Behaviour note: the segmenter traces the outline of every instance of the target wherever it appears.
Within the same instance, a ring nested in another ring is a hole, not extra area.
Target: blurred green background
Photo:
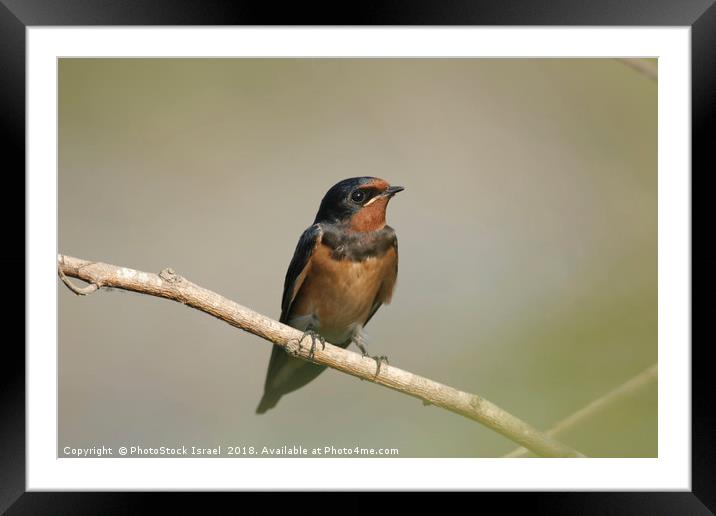
[[[543,430],[647,368],[657,360],[657,83],[622,63],[611,59],[60,59],[59,64],[59,252],[152,272],[169,266],[192,281],[277,319],[284,275],[300,233],[311,224],[323,193],[339,179],[370,174],[407,187],[389,206],[388,221],[398,234],[401,255],[398,282],[392,304],[381,309],[367,327],[370,351],[390,357],[390,364],[483,396]],[[516,445],[473,422],[389,390],[330,370],[261,417],[255,414],[272,345],[196,311],[165,300],[113,290],[79,299],[59,283],[59,446],[129,445],[397,447],[401,457],[501,457]],[[559,437],[590,456],[657,456],[657,402],[655,382]]]

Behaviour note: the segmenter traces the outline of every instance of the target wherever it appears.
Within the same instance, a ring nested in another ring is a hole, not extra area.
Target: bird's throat
[[[364,206],[350,218],[350,230],[358,232],[372,232],[377,231],[385,227],[386,222],[385,218],[387,205],[390,198],[381,195],[372,202]]]

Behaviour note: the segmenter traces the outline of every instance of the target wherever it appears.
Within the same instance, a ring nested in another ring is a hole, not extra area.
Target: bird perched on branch
[[[345,348],[352,343],[356,344],[364,355],[368,355],[362,336],[362,330],[382,304],[390,302],[397,276],[398,261],[397,240],[394,230],[386,224],[385,215],[389,200],[404,188],[373,177],[357,177],[343,180],[330,188],[323,198],[314,222],[301,236],[286,275],[282,300],[280,321],[304,332],[304,337],[311,337],[311,355],[315,352],[317,340],[320,344],[330,343]],[[307,384],[319,375],[326,367],[289,356],[280,346],[274,345],[269,363],[263,396],[256,410],[259,415],[274,407],[282,396]],[[376,361],[376,374],[379,374],[381,362],[387,359],[383,356],[372,356]]]

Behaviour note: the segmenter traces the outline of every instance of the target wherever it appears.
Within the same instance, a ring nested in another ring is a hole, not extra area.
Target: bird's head
[[[375,231],[381,229],[385,226],[385,214],[388,203],[391,197],[405,188],[398,186],[392,186],[385,180],[373,177],[358,177],[342,180],[329,189],[323,198],[314,223],[324,222],[335,223],[345,223],[354,231],[362,232]]]

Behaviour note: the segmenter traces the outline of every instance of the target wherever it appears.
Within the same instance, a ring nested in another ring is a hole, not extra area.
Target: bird
[[[386,222],[386,208],[393,195],[404,190],[403,186],[392,186],[383,179],[365,176],[345,179],[332,186],[323,197],[313,224],[300,237],[285,277],[279,321],[304,332],[301,342],[309,335],[311,342],[310,356],[315,352],[317,339],[324,347],[326,341],[345,349],[352,343],[356,344],[363,354],[376,360],[379,375],[381,361],[388,361],[385,356],[370,356],[366,349],[363,329],[381,306],[390,303],[397,278],[398,266],[398,249],[396,232]],[[317,377],[326,367],[291,356],[280,346],[274,344],[269,363],[262,397],[256,410],[256,414],[262,414],[276,405],[281,397],[302,387]]]

